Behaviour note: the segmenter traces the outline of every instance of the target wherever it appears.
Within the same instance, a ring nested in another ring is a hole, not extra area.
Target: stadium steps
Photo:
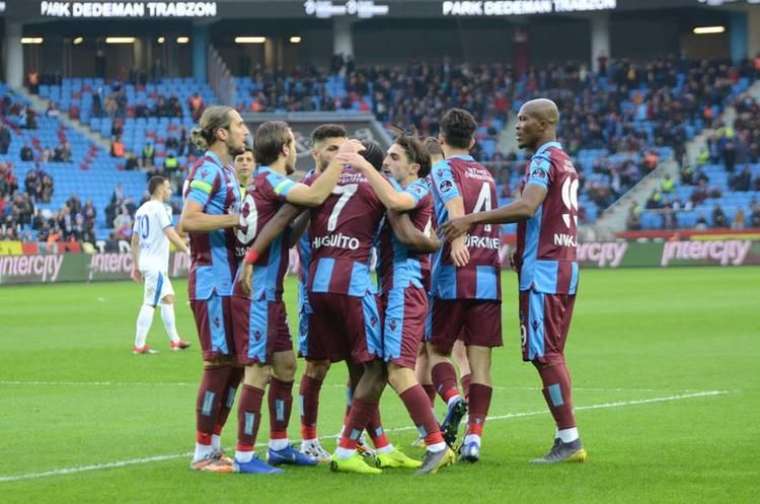
[[[109,141],[99,134],[94,132],[88,127],[78,121],[69,118],[66,112],[60,110],[57,118],[60,123],[75,130],[89,140],[105,150],[109,152],[111,147]],[[21,95],[29,101],[36,112],[41,115],[45,115],[50,102],[28,92],[27,88],[14,88],[15,92]]]
[[[498,152],[507,153],[517,152],[519,149],[516,139],[515,129],[517,122],[517,114],[510,112],[508,121],[504,128],[500,131],[498,138]]]

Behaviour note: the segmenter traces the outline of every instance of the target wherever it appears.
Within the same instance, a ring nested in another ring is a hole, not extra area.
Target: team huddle
[[[578,284],[576,254],[578,174],[556,139],[557,108],[550,100],[534,100],[523,105],[518,116],[517,135],[519,146],[533,153],[518,199],[500,208],[493,175],[470,156],[478,123],[467,110],[451,109],[440,120],[438,138],[422,141],[413,135],[399,134],[386,153],[375,142],[351,139],[341,125],[325,124],[312,131],[313,168],[300,183],[287,177],[296,170],[296,141],[287,123],[273,120],[258,126],[250,146],[248,129],[239,114],[230,107],[208,107],[193,132],[193,141],[206,152],[187,177],[179,232],[189,233],[191,261],[188,291],[205,363],[196,405],[196,445],[191,467],[204,472],[279,473],[282,465],[330,464],[333,471],[378,475],[385,468],[409,468],[430,475],[456,461],[477,463],[492,396],[491,352],[502,344],[500,223],[518,222],[518,246],[509,261],[518,274],[520,294],[519,316],[524,360],[535,364],[543,384],[543,393],[557,427],[552,449],[533,463],[582,462],[587,458],[577,431],[564,352]],[[321,385],[333,363],[346,363],[349,378],[347,408],[336,451],[331,455],[319,443],[317,423]],[[136,225],[136,279],[145,278],[146,297],[139,319],[135,353],[147,353],[144,335],[157,304],[171,305],[173,294],[162,261],[149,261],[148,230]],[[296,247],[300,260],[297,353],[306,362],[300,386],[302,443],[298,449],[288,439],[297,358],[286,319],[283,286],[291,247]],[[388,384],[403,402],[426,450],[423,461],[412,459],[392,444],[383,428],[378,402]],[[238,434],[234,458],[223,454],[220,435],[237,397]],[[266,394],[270,428],[266,461],[254,452]],[[184,249],[184,244],[165,216],[156,220],[164,233],[157,236]],[[166,199],[162,181],[151,181],[152,206]],[[447,404],[447,412],[440,424],[431,408],[436,394]],[[175,350],[187,347],[163,319]],[[459,382],[452,353],[460,370]]]

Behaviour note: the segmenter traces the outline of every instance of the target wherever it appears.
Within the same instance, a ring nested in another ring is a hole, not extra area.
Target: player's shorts
[[[383,357],[386,362],[390,362],[403,367],[414,369],[418,351],[424,335],[425,321],[428,309],[427,295],[424,289],[413,287],[402,289],[392,289],[382,296],[382,303],[384,316],[383,331]]]
[[[430,342],[438,351],[445,355],[449,355],[456,340],[460,338],[466,346],[480,346],[492,348],[502,346],[501,325],[501,301],[466,299],[448,299],[431,298],[426,325],[426,341]]]
[[[191,307],[195,320],[200,342],[203,358],[208,360],[220,357],[235,356],[235,351],[232,324],[231,296],[218,296],[214,292],[207,300],[190,300]]]
[[[236,296],[232,296],[233,322],[233,331],[238,362],[243,365],[248,365],[256,363],[271,363],[272,354],[292,350],[292,345],[287,320],[286,309],[283,301],[257,300]]]
[[[159,304],[164,297],[175,294],[170,280],[166,272],[154,270],[141,271],[144,281],[144,304],[155,307]]]
[[[551,360],[553,356],[562,355],[563,353],[570,326],[575,300],[575,295],[561,294],[548,294],[529,290],[519,292],[519,313],[522,353],[524,361],[532,361],[536,360],[543,363]]]
[[[309,292],[309,301],[312,311],[309,320],[309,329],[306,358],[313,361],[328,360],[335,362],[346,360],[358,364],[366,363],[382,357],[381,321],[377,297],[374,293],[368,293],[363,297],[350,296],[342,294]]]
[[[299,316],[298,339],[298,355],[305,358],[308,354],[308,337],[309,333],[310,317],[312,313],[312,309],[309,303],[308,295],[306,286],[301,282],[299,282]]]

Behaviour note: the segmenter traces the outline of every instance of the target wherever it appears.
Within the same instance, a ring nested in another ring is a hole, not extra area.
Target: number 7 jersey
[[[497,300],[501,299],[500,277],[500,225],[476,225],[466,236],[466,242],[470,255],[470,261],[465,267],[459,268],[452,263],[450,255],[451,246],[448,241],[433,257],[431,292],[434,297],[441,299],[460,299]],[[435,164],[431,171],[436,221],[439,226],[449,219],[448,212],[445,205],[454,198],[462,197],[465,215],[493,209],[497,202],[495,182],[490,172],[470,156],[453,156]]]
[[[373,288],[369,269],[370,255],[378,237],[380,225],[385,212],[385,208],[362,173],[350,167],[345,167],[332,193],[321,206],[311,209],[311,216],[309,232],[312,252],[309,277],[309,291],[319,293],[331,293],[362,297]],[[308,177],[303,183],[311,184],[315,177]]]
[[[577,247],[578,197],[579,176],[570,159],[558,142],[548,142],[540,147],[533,156],[527,169],[523,185],[539,185],[547,191],[544,201],[538,208],[533,217],[518,224],[516,258],[519,274],[521,291],[530,289],[547,294],[576,294],[579,272],[576,260]]]

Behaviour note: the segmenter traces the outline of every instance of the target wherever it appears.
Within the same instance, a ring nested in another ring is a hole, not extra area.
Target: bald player
[[[474,225],[518,222],[517,247],[512,257],[512,264],[519,276],[519,312],[523,360],[531,362],[539,372],[543,385],[542,391],[557,428],[553,446],[545,456],[531,461],[535,463],[584,462],[588,456],[579,437],[572,405],[571,382],[564,355],[578,285],[579,271],[576,261],[579,177],[569,157],[558,142],[556,132],[559,116],[556,104],[547,98],[526,102],[519,111],[516,135],[519,147],[533,153],[521,187],[521,196],[513,202],[491,211],[471,214],[446,222],[440,231],[449,241],[467,232]]]

